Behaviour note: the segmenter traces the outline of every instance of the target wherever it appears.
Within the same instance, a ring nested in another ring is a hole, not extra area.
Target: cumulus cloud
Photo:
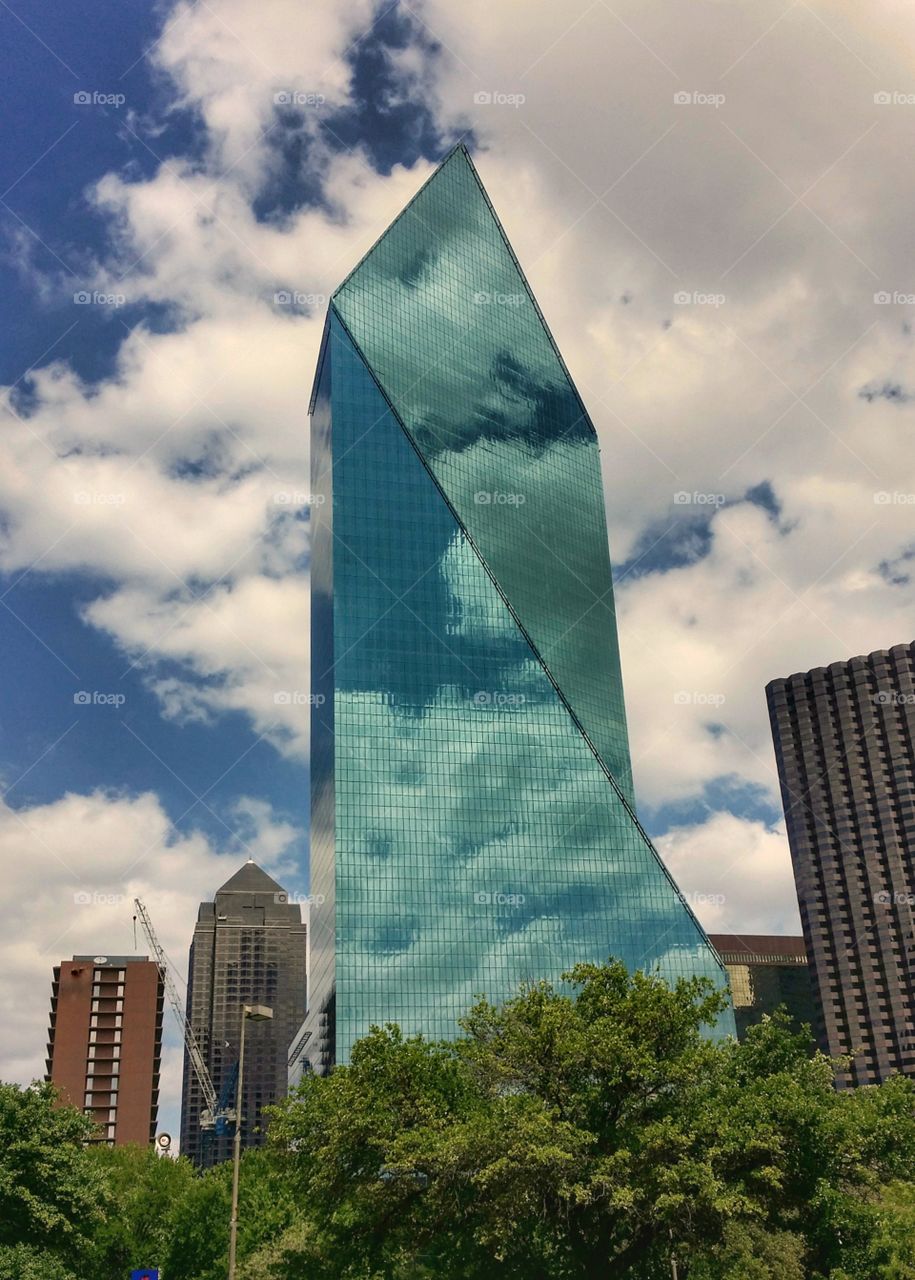
[[[0,918],[0,958],[6,978],[0,993],[0,1013],[5,1028],[0,1063],[0,1078],[26,1080],[43,1074],[52,967],[74,953],[149,954],[141,930],[134,944],[133,897],[145,900],[162,944],[174,967],[178,987],[186,976],[187,953],[199,902],[208,898],[250,856],[287,884],[296,873],[288,854],[302,832],[260,800],[241,797],[231,817],[237,833],[220,844],[195,831],[176,831],[155,794],[119,795],[98,791],[88,794],[66,794],[52,803],[15,809],[0,803],[0,855],[4,868],[4,892]],[[172,1046],[165,1063],[163,1094],[172,1101],[180,1095],[180,1053],[175,1052],[176,1032],[169,1020],[165,1032]]]
[[[650,810],[707,794],[716,783],[780,807],[764,694],[769,679],[911,639],[912,581],[908,573],[915,466],[912,448],[910,234],[903,212],[911,179],[897,164],[911,141],[911,12],[889,2],[864,11],[841,0],[801,6],[695,4],[688,25],[673,2],[532,7],[521,24],[509,6],[454,10],[431,0],[424,16],[450,53],[437,80],[442,118],[471,125],[482,147],[477,164],[595,422],[600,437],[612,552],[625,566],[616,586],[637,797]],[[726,814],[659,842],[669,857],[686,841],[692,862],[674,866],[692,884],[692,867],[715,869],[724,826],[735,866],[758,867],[764,847],[776,896],[729,898],[728,924],[706,911],[710,928],[797,924],[787,847],[778,832]],[[767,484],[777,512],[744,498]]]
[[[40,367],[29,378],[27,397],[17,388],[3,397],[10,415],[0,443],[0,567],[9,573],[90,573],[113,586],[83,609],[84,620],[105,631],[147,677],[167,716],[202,719],[237,710],[280,751],[301,758],[306,751],[308,513],[310,505],[306,407],[327,299],[333,287],[411,193],[417,177],[399,166],[388,178],[375,173],[359,152],[331,154],[319,138],[315,104],[301,107],[315,137],[314,153],[302,174],[324,198],[281,221],[258,221],[252,205],[272,162],[258,130],[312,89],[329,107],[346,103],[349,70],[343,55],[357,33],[370,25],[369,6],[350,6],[345,18],[328,10],[308,23],[308,39],[289,41],[288,30],[304,31],[300,16],[275,8],[267,18],[242,2],[212,11],[181,5],[169,17],[155,59],[178,89],[178,102],[201,111],[210,146],[204,161],[168,161],[143,181],[107,174],[90,194],[110,229],[109,248],[84,283],[88,290],[122,294],[133,305],[167,305],[173,323],[164,333],[142,323],[124,331],[112,376],[88,385],[63,361]]]
[[[657,846],[690,906],[708,932],[779,934],[797,934],[801,932],[784,825],[770,826],[726,812],[714,812],[700,823],[672,828],[657,840]]]
[[[442,51],[433,61],[413,47],[398,55],[404,95],[421,93],[443,130],[471,128],[481,144],[477,163],[588,406],[601,439],[612,554],[628,568],[618,581],[621,642],[638,796],[651,807],[701,794],[718,778],[761,789],[778,805],[762,688],[770,678],[911,638],[912,575],[894,570],[910,553],[915,464],[912,448],[909,173],[898,162],[909,148],[915,108],[907,102],[913,13],[889,0],[863,8],[846,1],[736,6],[698,0],[687,24],[674,1],[526,6],[523,23],[513,6],[424,0],[418,18]],[[310,93],[339,108],[352,93],[344,51],[375,17],[369,5],[299,7],[286,0],[229,0],[217,7],[180,4],[166,18],[156,66],[204,126],[204,158],[170,161],[142,181],[109,174],[93,194],[112,231],[111,250],[89,283],[171,308],[174,332],[126,332],[114,377],[89,388],[60,364],[37,370],[0,443],[0,562],[6,570],[94,571],[114,584],[84,614],[145,668],[167,715],[207,717],[240,710],[282,750],[303,751],[299,721],[270,698],[276,690],[305,688],[306,522],[277,509],[276,492],[308,493],[304,412],[325,298],[420,183],[429,165],[377,174],[362,153],[331,150]],[[683,848],[702,866],[724,839],[749,868],[768,858],[785,904],[764,918],[789,920],[793,898],[784,843],[776,831],[726,815],[675,835],[667,856]],[[258,218],[253,203],[275,175],[288,129],[305,138],[303,172],[322,198],[276,218]],[[744,497],[765,481],[777,499],[778,515]]]

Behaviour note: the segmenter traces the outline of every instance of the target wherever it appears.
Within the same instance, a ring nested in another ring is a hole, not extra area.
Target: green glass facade
[[[704,974],[723,987],[723,969],[635,818],[597,438],[464,147],[454,150],[332,298],[312,406],[313,535],[312,562],[312,873],[310,1012],[294,1052],[293,1074],[346,1060],[352,1043],[374,1023],[392,1021],[434,1037],[454,1035],[457,1018],[480,992],[499,1001],[528,979],[555,978],[577,961],[619,956],[632,968],[656,968],[668,976]]]

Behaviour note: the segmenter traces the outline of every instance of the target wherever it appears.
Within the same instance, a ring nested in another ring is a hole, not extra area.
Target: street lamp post
[[[228,1270],[228,1280],[235,1280],[236,1272],[236,1257],[242,1118],[245,1039],[246,1021],[265,1021],[273,1018],[273,1009],[264,1005],[243,1005],[242,1009],[238,1068],[235,1129],[233,1144],[233,1172],[231,1206]]]

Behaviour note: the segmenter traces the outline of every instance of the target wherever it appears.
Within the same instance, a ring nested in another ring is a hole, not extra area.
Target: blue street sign
[[[131,1272],[130,1280],[159,1280],[159,1270],[156,1268],[145,1268],[143,1269],[136,1269]]]

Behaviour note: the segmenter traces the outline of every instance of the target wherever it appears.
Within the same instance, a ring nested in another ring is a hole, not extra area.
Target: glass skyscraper
[[[406,1032],[446,1038],[477,994],[504,1000],[526,979],[557,978],[574,963],[619,957],[631,968],[656,969],[666,976],[702,974],[725,986],[724,970],[635,817],[597,439],[592,425],[467,152],[459,145],[332,296],[312,402],[312,890],[310,1010],[292,1054],[292,1075],[346,1061],[354,1041],[375,1023],[398,1022]]]

